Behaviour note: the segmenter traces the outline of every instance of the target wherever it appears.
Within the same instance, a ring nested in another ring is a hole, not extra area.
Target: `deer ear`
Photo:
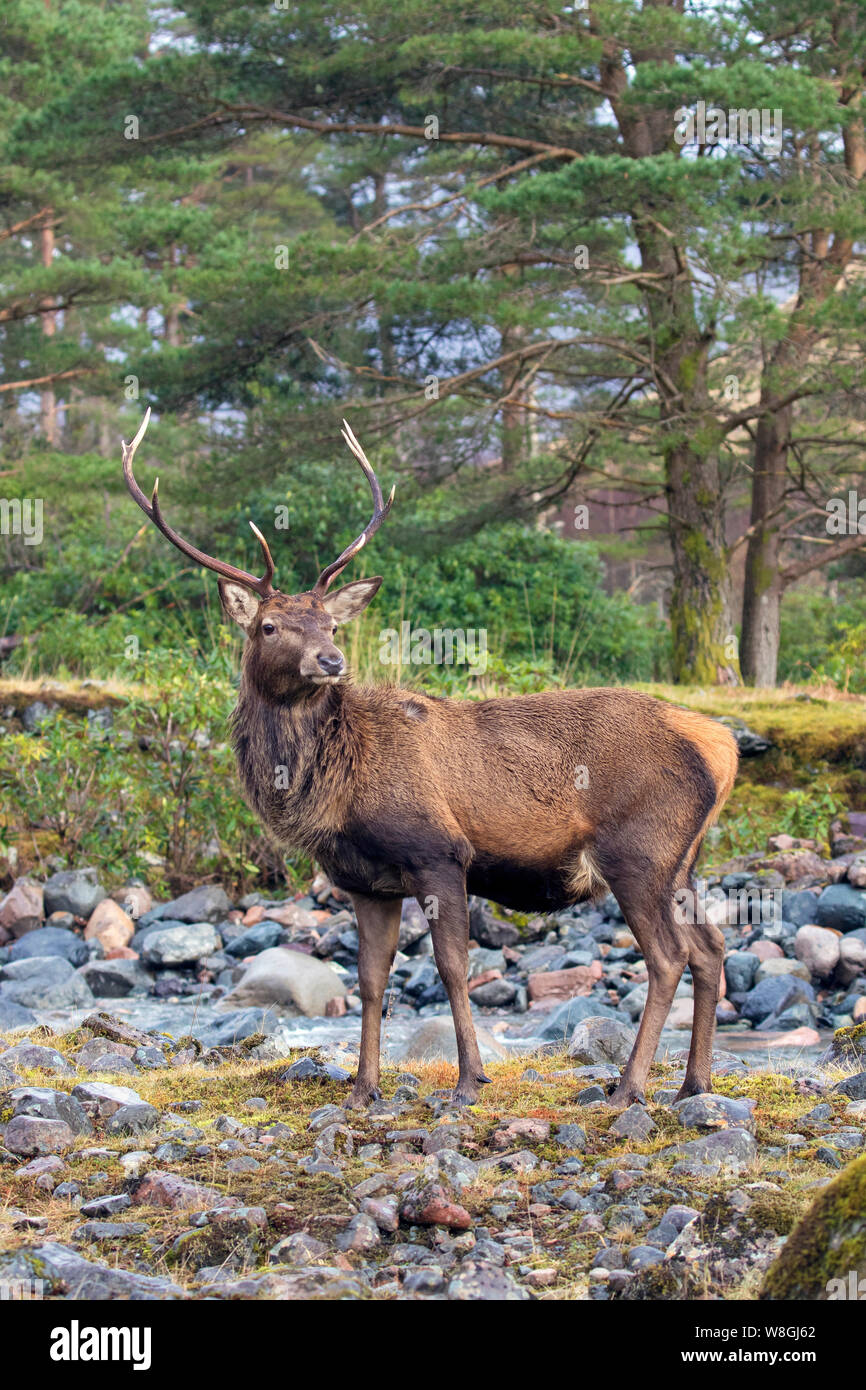
[[[218,585],[221,604],[225,616],[234,621],[247,632],[252,625],[256,617],[260,600],[253,592],[243,586],[220,578]]]
[[[358,616],[372,600],[384,580],[380,576],[353,581],[325,597],[322,601],[325,608],[337,623],[344,623]]]

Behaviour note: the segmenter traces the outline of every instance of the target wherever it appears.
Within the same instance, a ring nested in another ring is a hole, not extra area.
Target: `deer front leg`
[[[359,990],[362,1002],[362,1024],[359,1066],[356,1079],[345,1108],[360,1108],[379,1098],[380,1040],[383,996],[397,947],[401,918],[402,899],[379,899],[353,893],[351,897],[357,915],[359,944],[358,964]]]
[[[490,1081],[484,1074],[470,1007],[467,981],[469,926],[465,881],[461,874],[459,882],[438,882],[416,888],[419,904],[425,912],[432,897],[431,934],[436,965],[449,998],[456,1034],[459,1074],[453,1100],[460,1104],[473,1104],[477,1099],[480,1085]]]

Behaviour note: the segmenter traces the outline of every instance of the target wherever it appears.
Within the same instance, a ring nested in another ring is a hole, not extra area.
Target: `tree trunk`
[[[40,413],[42,434],[47,443],[55,447],[59,445],[58,419],[55,391],[50,386],[43,389],[40,394]],[[43,266],[48,268],[52,265],[55,242],[53,225],[44,225],[41,231],[41,257]],[[56,332],[56,316],[52,311],[43,315],[42,320],[43,333],[45,337],[53,337]]]
[[[761,418],[757,428],[754,456],[750,524],[753,529],[748,542],[746,557],[740,661],[744,680],[754,686],[775,686],[780,638],[780,619],[783,584],[780,564],[782,503],[786,487],[786,465],[792,413],[789,408]]]

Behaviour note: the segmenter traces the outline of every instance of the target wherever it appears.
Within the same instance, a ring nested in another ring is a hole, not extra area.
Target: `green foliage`
[[[796,681],[830,682],[841,690],[866,694],[866,623],[863,618],[866,601],[866,580],[861,578],[838,582],[839,593],[837,601],[831,601],[826,593],[812,589],[793,591],[784,600],[782,611],[780,678]]]

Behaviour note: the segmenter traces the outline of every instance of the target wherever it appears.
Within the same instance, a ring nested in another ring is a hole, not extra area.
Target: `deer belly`
[[[575,892],[574,875],[566,867],[546,868],[521,864],[514,861],[486,859],[481,855],[473,860],[467,874],[467,892],[487,898],[505,907],[523,911],[535,911],[548,912],[562,909],[591,894]]]

